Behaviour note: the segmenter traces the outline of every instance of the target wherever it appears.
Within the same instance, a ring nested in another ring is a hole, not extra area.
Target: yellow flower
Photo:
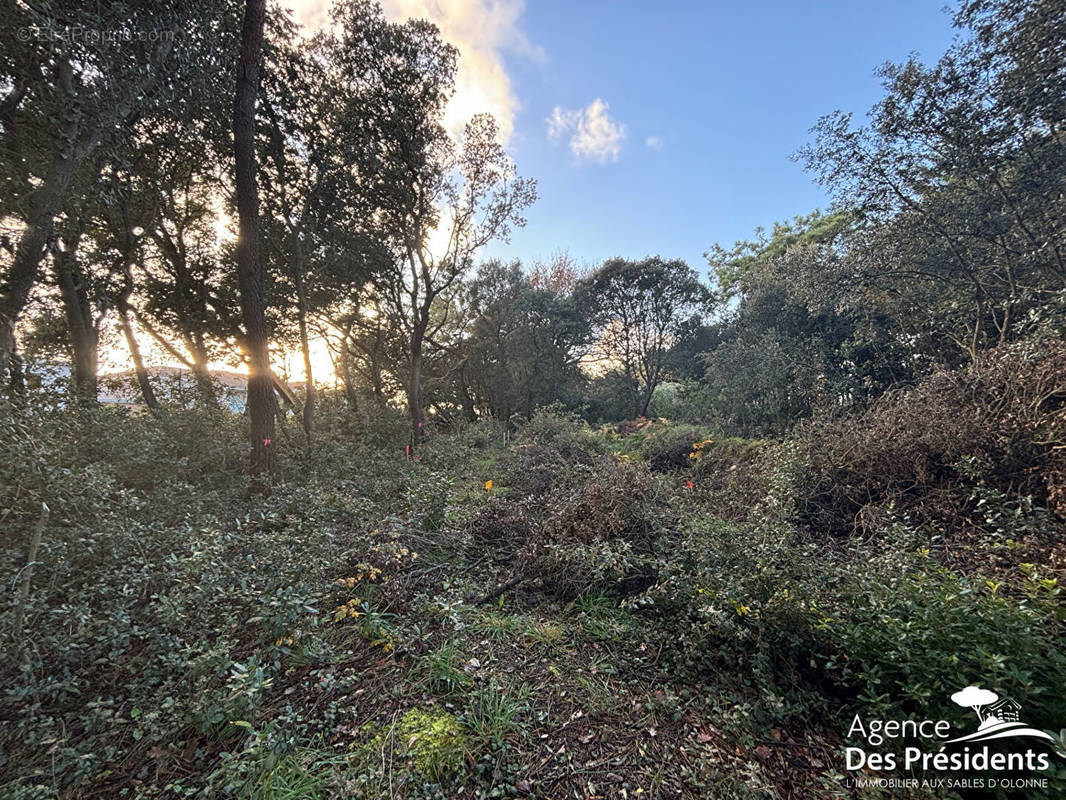
[[[486,482],[484,487],[486,491],[491,491],[493,486],[493,481],[490,479]]]
[[[738,615],[745,616],[750,613],[750,608],[745,605],[736,605],[736,611]]]

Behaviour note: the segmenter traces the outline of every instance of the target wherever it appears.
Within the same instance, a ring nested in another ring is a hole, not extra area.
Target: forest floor
[[[742,625],[735,653],[712,637],[681,641],[687,634],[636,586],[603,575],[630,578],[643,524],[678,543],[690,521],[706,513],[693,470],[650,469],[635,453],[649,437],[570,431],[506,443],[498,430],[436,437],[415,464],[396,454],[402,445],[339,438],[300,454],[296,432],[282,432],[290,460],[269,497],[241,497],[242,476],[229,467],[242,446],[230,420],[205,433],[196,418],[171,420],[168,437],[199,430],[204,444],[157,467],[131,455],[139,446],[167,449],[147,423],[101,413],[83,440],[61,429],[41,452],[69,464],[70,472],[38,470],[56,484],[32,488],[54,505],[26,618],[26,642],[1,668],[0,796],[16,798],[204,797],[305,798],[751,798],[938,797],[944,793],[883,794],[854,788],[844,767],[844,738],[855,696],[808,672],[780,670],[772,681],[749,656],[768,632],[747,604],[726,607],[723,625]],[[22,536],[4,551],[4,568],[15,572],[25,555]],[[536,539],[567,532],[557,551]],[[723,548],[720,567],[726,577],[735,568]],[[77,459],[63,448],[87,448],[92,455]],[[40,445],[51,427],[32,433]],[[718,554],[694,550],[717,565]],[[540,479],[554,488],[537,494]]]

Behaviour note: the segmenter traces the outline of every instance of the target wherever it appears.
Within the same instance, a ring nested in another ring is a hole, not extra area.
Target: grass
[[[324,800],[336,796],[338,778],[349,765],[348,757],[324,750],[303,749],[284,758],[255,782],[250,793],[257,800]]]
[[[509,691],[494,677],[486,684],[472,691],[468,697],[463,719],[466,725],[475,737],[484,744],[500,744],[510,735],[519,729],[524,716],[530,712],[529,700],[531,692],[530,686],[524,682],[515,690]]]
[[[542,620],[533,623],[527,628],[524,634],[524,639],[530,643],[542,645],[550,649],[558,648],[568,637],[568,632],[565,623]]]
[[[440,694],[451,694],[471,684],[471,677],[463,668],[464,656],[454,643],[447,643],[436,650],[421,658],[419,663],[420,671],[431,691]]]
[[[475,629],[491,640],[499,642],[520,637],[528,630],[527,625],[521,618],[515,615],[492,612],[486,612],[474,625]]]

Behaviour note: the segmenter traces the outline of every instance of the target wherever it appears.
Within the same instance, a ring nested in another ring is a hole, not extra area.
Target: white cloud
[[[648,136],[645,141],[646,147],[653,150],[661,150],[663,146],[663,142],[661,138],[654,136]]]
[[[456,78],[456,91],[446,112],[445,123],[452,135],[458,137],[466,123],[475,114],[489,112],[496,118],[503,144],[508,143],[513,133],[515,116],[520,107],[504,65],[503,54],[507,52],[540,61],[544,59],[543,51],[528,40],[521,28],[525,0],[381,0],[387,17],[394,20],[427,19],[437,25],[444,39],[456,47],[460,53]],[[312,31],[320,27],[328,21],[329,0],[282,0],[293,10],[298,21]]]
[[[626,135],[625,125],[610,118],[608,104],[598,97],[583,109],[565,109],[556,105],[547,121],[549,139],[556,142],[569,135],[570,150],[579,161],[591,161],[603,164],[617,161]]]

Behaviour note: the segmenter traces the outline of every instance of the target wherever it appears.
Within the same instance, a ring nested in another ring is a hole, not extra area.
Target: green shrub
[[[514,446],[504,453],[500,460],[500,482],[521,495],[543,496],[556,484],[573,480],[575,475],[586,474],[598,455],[604,451],[602,443],[595,437],[584,422],[576,416],[553,407],[537,410],[529,422],[519,430]]]
[[[995,592],[983,579],[965,578],[933,565],[911,571],[895,582],[880,581],[859,573],[846,586],[836,605],[824,604],[825,616],[817,625],[824,648],[818,659],[835,682],[859,691],[859,701],[874,712],[896,712],[934,718],[941,714],[951,693],[967,685],[989,685],[1000,693],[1024,700],[1031,724],[1057,730],[1066,714],[1066,702],[1058,689],[1066,679],[1066,657],[1057,645],[1062,627],[1028,599]]]
[[[564,482],[554,487],[542,503],[542,515],[529,540],[516,559],[529,576],[540,580],[545,589],[560,597],[573,598],[586,592],[602,589],[630,591],[641,588],[654,579],[655,556],[660,539],[672,529],[674,521],[663,485],[642,465],[632,465],[604,455],[593,466],[584,481]]]
[[[689,467],[693,461],[693,449],[696,444],[704,440],[704,436],[699,428],[689,425],[667,424],[654,429],[647,435],[642,443],[641,452],[650,469],[655,472],[670,472]]]
[[[635,608],[652,608],[675,657],[698,668],[723,667],[748,673],[756,684],[784,697],[796,685],[846,700],[843,708],[858,707],[884,715],[941,716],[950,694],[967,683],[991,685],[1017,697],[1026,697],[1035,721],[1049,728],[1066,710],[1057,688],[1066,676],[1066,658],[1056,644],[1061,633],[1057,582],[1035,576],[1009,589],[1001,582],[959,575],[938,566],[920,532],[898,523],[880,532],[878,543],[854,541],[846,548],[828,548],[778,526],[750,526],[710,519],[692,521],[681,547],[662,565],[658,583],[633,602]]]

